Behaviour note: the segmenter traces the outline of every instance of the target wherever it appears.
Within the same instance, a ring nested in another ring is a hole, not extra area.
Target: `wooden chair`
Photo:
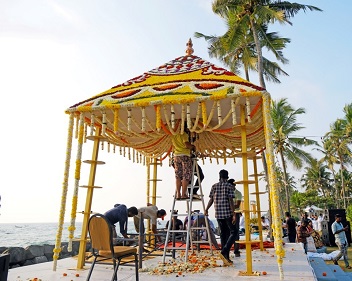
[[[90,280],[90,278],[96,263],[102,260],[112,259],[114,267],[114,272],[111,281],[117,280],[117,272],[122,259],[128,257],[134,256],[135,270],[136,277],[135,280],[138,281],[139,279],[138,267],[137,250],[136,248],[127,246],[113,246],[113,235],[111,225],[107,218],[101,214],[95,214],[90,217],[88,224],[88,229],[91,242],[92,252],[94,259],[92,264],[88,275],[86,281]]]

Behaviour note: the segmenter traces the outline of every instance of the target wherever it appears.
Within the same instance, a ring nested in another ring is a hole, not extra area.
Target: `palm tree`
[[[350,138],[346,134],[346,123],[347,125],[346,119],[337,119],[330,127],[330,131],[324,136],[323,141],[329,143],[331,153],[336,157],[337,161],[336,163],[340,165],[340,170],[341,188],[343,200],[344,208],[348,207],[347,206],[346,199],[346,190],[344,180],[342,173],[346,168],[346,166],[352,164],[352,156],[351,151],[349,147],[350,142]]]
[[[272,107],[271,116],[273,123],[273,135],[274,149],[280,158],[283,171],[286,197],[286,207],[289,212],[290,208],[290,194],[288,184],[287,162],[291,163],[294,168],[299,169],[303,167],[303,163],[311,163],[313,160],[312,156],[307,152],[301,149],[301,147],[313,145],[319,145],[316,141],[303,137],[294,136],[295,133],[304,128],[301,124],[297,123],[297,116],[305,113],[305,109],[301,108],[295,109],[288,103],[286,98],[272,102]]]
[[[240,70],[243,66],[246,80],[250,82],[249,71],[257,71],[258,59],[252,34],[240,28],[230,28],[235,22],[231,14],[229,14],[229,18],[226,19],[229,27],[228,31],[222,36],[210,36],[197,32],[195,33],[195,37],[204,39],[209,42],[209,55],[218,59],[228,66],[233,73],[240,74]],[[288,60],[283,56],[282,51],[290,41],[291,39],[279,37],[277,32],[267,33],[267,26],[263,26],[261,29],[265,32],[265,38],[262,39],[261,45],[263,46],[275,56],[278,61],[284,64],[288,63]],[[276,83],[281,83],[277,75],[283,75],[288,76],[288,74],[280,67],[278,63],[271,61],[263,56],[263,68],[265,79]]]
[[[321,163],[326,163],[327,168],[331,171],[332,177],[334,181],[335,191],[335,198],[338,198],[338,190],[336,182],[336,176],[335,165],[338,164],[338,160],[333,150],[333,147],[329,138],[323,138],[322,144],[323,144],[322,148],[317,148],[318,151],[323,154],[323,157],[318,161]],[[340,201],[337,201],[337,208],[339,208]]]
[[[306,188],[306,190],[317,190],[318,194],[324,197],[329,197],[333,196],[332,191],[332,187],[331,183],[333,180],[331,177],[331,173],[327,171],[327,166],[319,161],[312,161],[309,166],[305,167],[305,172],[301,178],[302,186]]]
[[[252,35],[256,50],[257,58],[257,70],[258,70],[260,86],[266,89],[264,78],[264,64],[262,52],[261,37],[265,38],[265,33],[262,29],[262,27],[268,25],[266,24],[275,22],[292,24],[289,19],[293,17],[301,10],[322,11],[318,8],[310,5],[304,5],[296,3],[291,3],[287,1],[275,0],[214,0],[212,7],[214,12],[224,18],[229,18],[229,15],[235,19],[235,23],[233,27],[231,26],[228,28],[233,28],[241,30],[249,30]]]
[[[343,110],[344,114],[345,114],[344,118],[346,123],[345,126],[345,134],[348,139],[349,137],[349,142],[352,143],[352,103],[350,104],[346,104]]]

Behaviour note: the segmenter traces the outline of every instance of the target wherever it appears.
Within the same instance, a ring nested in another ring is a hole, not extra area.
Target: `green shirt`
[[[235,194],[234,203],[236,206],[237,201],[242,201],[242,199],[243,197],[241,192],[236,189],[235,190]],[[235,209],[235,211],[239,211],[240,209],[239,207]]]

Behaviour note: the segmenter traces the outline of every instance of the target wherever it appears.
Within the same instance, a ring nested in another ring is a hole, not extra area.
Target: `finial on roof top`
[[[186,45],[187,47],[186,51],[186,55],[192,55],[194,51],[193,47],[192,49],[193,44],[191,38],[190,38]]]

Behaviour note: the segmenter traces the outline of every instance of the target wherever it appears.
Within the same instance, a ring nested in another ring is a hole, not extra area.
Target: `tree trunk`
[[[263,59],[261,45],[259,40],[257,31],[253,20],[249,14],[249,18],[251,27],[253,34],[254,41],[256,46],[257,55],[258,59],[258,66],[259,82],[261,87],[266,88],[265,82],[264,80],[263,63]]]
[[[290,196],[288,186],[288,180],[286,168],[286,165],[282,150],[279,151],[283,168],[284,179],[284,183],[286,198],[286,206],[287,210],[286,211],[290,212]]]

